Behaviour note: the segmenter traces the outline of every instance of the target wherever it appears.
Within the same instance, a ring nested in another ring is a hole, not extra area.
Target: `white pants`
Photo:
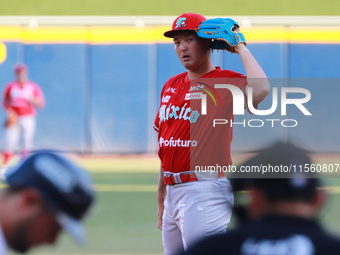
[[[18,119],[16,123],[6,128],[5,132],[6,138],[6,150],[12,152],[16,150],[21,136],[22,138],[23,146],[20,148],[23,150],[30,150],[32,147],[36,124],[36,120],[35,116],[24,116],[22,117],[18,117]]]
[[[162,235],[165,255],[171,255],[183,251],[201,238],[218,233],[224,233],[230,221],[234,200],[232,188],[228,180],[225,178],[218,179],[206,178],[198,181],[179,184],[172,186],[167,185],[167,195],[164,203],[163,226]]]

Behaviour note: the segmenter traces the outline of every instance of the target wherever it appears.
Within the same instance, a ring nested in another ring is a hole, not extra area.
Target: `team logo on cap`
[[[181,17],[177,20],[175,29],[180,28],[182,28],[186,26],[186,19],[188,18],[184,17]]]

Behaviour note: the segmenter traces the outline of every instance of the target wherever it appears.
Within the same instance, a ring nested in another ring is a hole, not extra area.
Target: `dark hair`
[[[315,174],[310,172],[306,173],[298,171],[294,171],[294,167],[304,166],[306,164],[311,164],[311,159],[305,151],[290,143],[283,143],[279,142],[263,150],[257,155],[243,163],[239,168],[249,166],[262,166],[283,167],[290,170],[286,172],[257,173],[241,178],[232,180],[236,189],[243,189],[248,185],[253,186],[262,191],[269,202],[288,201],[301,201],[310,202],[316,194],[317,188],[320,184],[319,180]]]
[[[288,178],[286,179],[257,179],[250,183],[252,185],[258,189],[262,191],[268,202],[273,203],[283,201],[287,201],[292,202],[296,201],[305,202],[311,202],[317,192],[318,180],[314,178],[305,179],[301,178]],[[299,184],[301,187],[295,186],[294,182]]]
[[[8,186],[3,189],[3,190],[5,193],[14,194],[20,192],[26,188],[24,187],[16,187]]]

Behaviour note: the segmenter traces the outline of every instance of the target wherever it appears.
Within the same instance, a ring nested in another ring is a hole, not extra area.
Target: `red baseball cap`
[[[15,65],[13,69],[15,73],[22,72],[26,72],[27,70],[27,68],[25,64],[22,63],[20,64]]]
[[[198,27],[206,18],[199,14],[193,13],[184,13],[176,18],[172,25],[172,30],[170,30],[164,33],[165,38],[166,37],[173,38],[175,33],[178,31],[194,30],[198,28]]]

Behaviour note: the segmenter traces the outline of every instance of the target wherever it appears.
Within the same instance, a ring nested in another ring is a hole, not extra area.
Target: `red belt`
[[[179,173],[171,174],[164,173],[163,180],[164,178],[164,183],[171,186],[177,184],[189,182],[198,181],[198,178],[196,174],[194,173]],[[223,172],[218,172],[218,178],[223,178],[225,177],[225,173]]]

